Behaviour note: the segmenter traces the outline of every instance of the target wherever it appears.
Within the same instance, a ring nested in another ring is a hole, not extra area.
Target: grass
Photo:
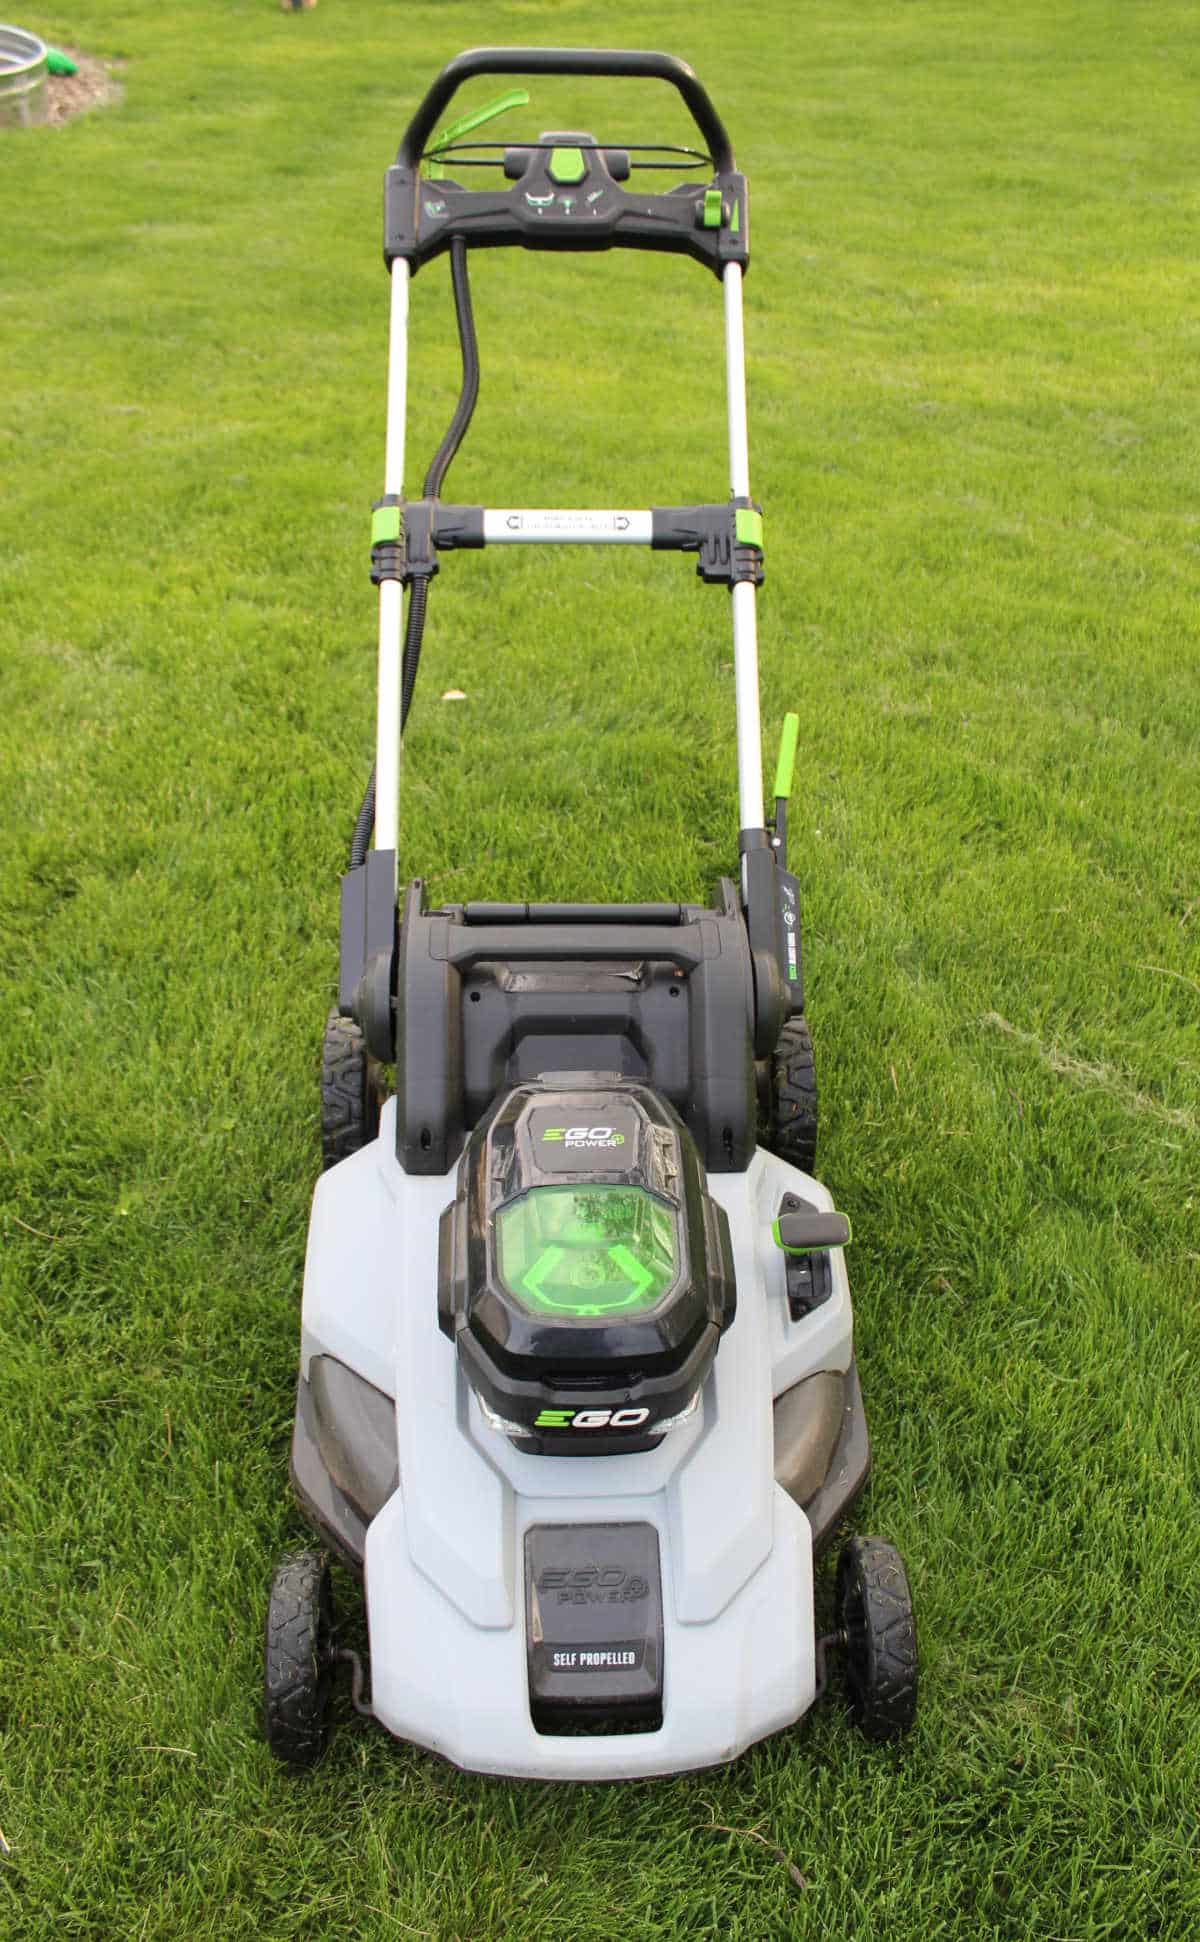
[[[610,7],[604,38],[677,48],[709,79],[752,180],[755,259],[746,291],[755,484],[769,515],[762,665],[766,737],[793,704],[804,722],[793,823],[806,907],[811,1013],[823,1088],[823,1173],[854,1217],[857,1338],[877,1467],[859,1522],[904,1548],[917,1594],[925,1689],[918,1731],[903,1749],[865,1749],[831,1707],[719,1773],[627,1788],[562,1790],[473,1779],[344,1722],[325,1767],[300,1785],[275,1770],[255,1732],[262,1596],[274,1555],[302,1532],[285,1487],[306,1211],[316,1164],[315,1048],[333,984],[337,878],[372,742],[373,600],[364,575],[368,504],[381,485],[386,287],[378,263],[379,176],[421,87],[464,44],[595,39],[596,10],[566,3],[323,5],[293,19],[265,0],[186,8],[87,1],[26,23],[123,64],[123,107],[3,144],[0,548],[3,1282],[0,1381],[1,1932],[17,1938],[765,1938],[1190,1938],[1200,1927],[1196,1304],[1200,1103],[1198,781],[1200,38],[1193,8],[920,0],[837,9],[766,0],[739,25],[727,9]],[[725,604],[676,560],[528,552],[449,562],[436,587],[405,776],[404,854],[442,896],[701,895],[734,846],[732,687]],[[484,399],[450,489],[467,501],[633,505],[718,495],[724,484],[717,293],[697,269],[635,256],[554,261],[491,255],[477,269]],[[445,276],[432,269],[415,285],[412,474],[439,437],[457,382]],[[529,125],[682,134],[666,98],[542,84]]]

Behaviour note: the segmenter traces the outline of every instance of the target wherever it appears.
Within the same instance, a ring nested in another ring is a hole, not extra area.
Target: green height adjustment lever
[[[799,729],[799,715],[790,711],[784,718],[779,753],[775,772],[774,793],[776,799],[786,801],[790,794],[793,779]]]
[[[779,869],[786,869],[786,826],[787,802],[792,787],[799,730],[799,715],[790,711],[784,718],[774,782],[775,809],[774,814],[774,848]]]
[[[794,1211],[780,1214],[773,1224],[773,1236],[777,1245],[787,1254],[798,1254],[843,1247],[850,1243],[852,1235],[849,1219],[840,1212]]]
[[[441,179],[442,163],[437,158],[443,149],[466,136],[482,125],[515,107],[527,105],[531,99],[528,91],[519,87],[508,90],[449,124],[434,138],[427,153],[426,175],[428,179]]]

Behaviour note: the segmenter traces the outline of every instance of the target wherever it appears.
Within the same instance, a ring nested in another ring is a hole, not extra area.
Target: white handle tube
[[[755,591],[752,582],[739,582],[732,588],[736,724],[740,829],[762,829],[764,811]],[[728,263],[723,273],[730,483],[733,497],[749,497],[749,469],[741,265]]]
[[[401,749],[401,683],[403,592],[400,582],[384,580],[379,587],[379,635],[377,695],[375,848],[395,851],[398,846],[398,822]],[[405,453],[409,268],[406,260],[397,257],[392,263],[384,494],[402,494]]]
[[[743,316],[743,291],[741,266],[731,262],[724,268],[723,281],[726,354],[728,439],[731,491],[734,496],[749,496],[749,469]]]

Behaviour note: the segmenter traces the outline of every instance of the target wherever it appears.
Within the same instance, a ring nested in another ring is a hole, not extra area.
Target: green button
[[[702,218],[702,226],[720,228],[722,220],[722,193],[718,187],[705,189]]]
[[[582,151],[579,147],[563,147],[554,149],[551,154],[548,169],[549,174],[554,181],[566,185],[580,183],[587,173],[587,166]]]
[[[740,507],[735,509],[735,531],[737,544],[756,546],[761,549],[763,541],[763,523],[761,513],[751,508]]]

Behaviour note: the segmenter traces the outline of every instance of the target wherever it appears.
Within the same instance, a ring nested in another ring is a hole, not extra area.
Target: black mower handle
[[[432,83],[403,136],[397,154],[397,164],[414,170],[447,106],[461,85],[473,76],[486,74],[565,75],[665,80],[677,88],[702,135],[717,172],[733,171],[735,164],[729,136],[709,96],[690,65],[676,57],[655,51],[576,48],[498,47],[466,50],[451,60]]]

